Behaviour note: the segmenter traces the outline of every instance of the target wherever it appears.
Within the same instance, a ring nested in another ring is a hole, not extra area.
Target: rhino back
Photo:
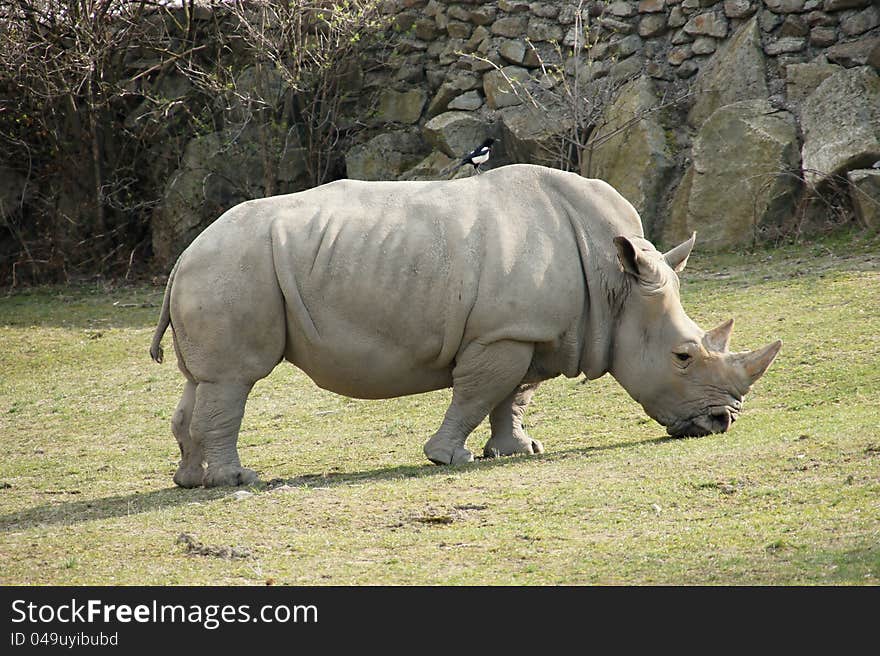
[[[449,386],[455,356],[467,342],[507,339],[552,344],[574,328],[583,309],[583,277],[569,219],[553,189],[539,183],[533,171],[518,179],[489,175],[447,183],[341,181],[299,194],[263,201],[276,218],[272,230],[279,281],[288,305],[288,344],[285,356],[312,376],[319,385],[354,396],[393,396]]]

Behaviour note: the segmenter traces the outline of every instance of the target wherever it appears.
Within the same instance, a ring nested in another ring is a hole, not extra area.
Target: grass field
[[[878,584],[880,580],[880,238],[846,237],[739,256],[694,254],[681,282],[684,307],[705,329],[736,316],[733,349],[753,349],[779,337],[785,342],[781,355],[746,400],[745,411],[730,434],[671,440],[609,376],[588,384],[562,378],[547,382],[536,394],[526,423],[547,450],[544,455],[486,460],[452,468],[427,464],[420,448],[439,423],[449,398],[448,391],[384,401],[356,401],[324,392],[292,366],[282,365],[251,394],[239,444],[243,465],[259,470],[265,483],[236,494],[234,489],[180,490],[171,483],[179,454],[168,424],[183,384],[172,359],[159,367],[146,354],[162,295],[161,287],[92,285],[32,289],[0,298],[0,584],[734,584]],[[470,437],[470,448],[479,453],[489,431],[486,423]]]

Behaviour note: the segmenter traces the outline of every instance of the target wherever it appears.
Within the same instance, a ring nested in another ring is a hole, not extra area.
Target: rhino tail
[[[154,332],[150,349],[151,358],[157,363],[162,364],[164,357],[164,351],[161,345],[162,338],[167,329],[170,324],[170,296],[173,282],[179,263],[179,259],[170,272],[163,299],[161,311],[157,326]]]

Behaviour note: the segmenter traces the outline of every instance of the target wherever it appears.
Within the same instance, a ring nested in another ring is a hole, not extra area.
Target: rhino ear
[[[677,273],[681,272],[686,266],[689,256],[695,243],[696,235],[696,230],[688,240],[680,244],[664,254],[664,258],[669,266]]]
[[[613,239],[618,255],[618,261],[624,272],[628,273],[645,282],[653,282],[657,277],[655,268],[653,264],[631,240],[623,236],[618,236]]]

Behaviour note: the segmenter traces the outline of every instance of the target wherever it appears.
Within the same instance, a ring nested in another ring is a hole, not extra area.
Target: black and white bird
[[[492,145],[496,142],[494,138],[486,138],[481,145],[463,157],[458,167],[469,164],[473,166],[475,171],[479,173],[479,167],[486,162],[490,158]]]

